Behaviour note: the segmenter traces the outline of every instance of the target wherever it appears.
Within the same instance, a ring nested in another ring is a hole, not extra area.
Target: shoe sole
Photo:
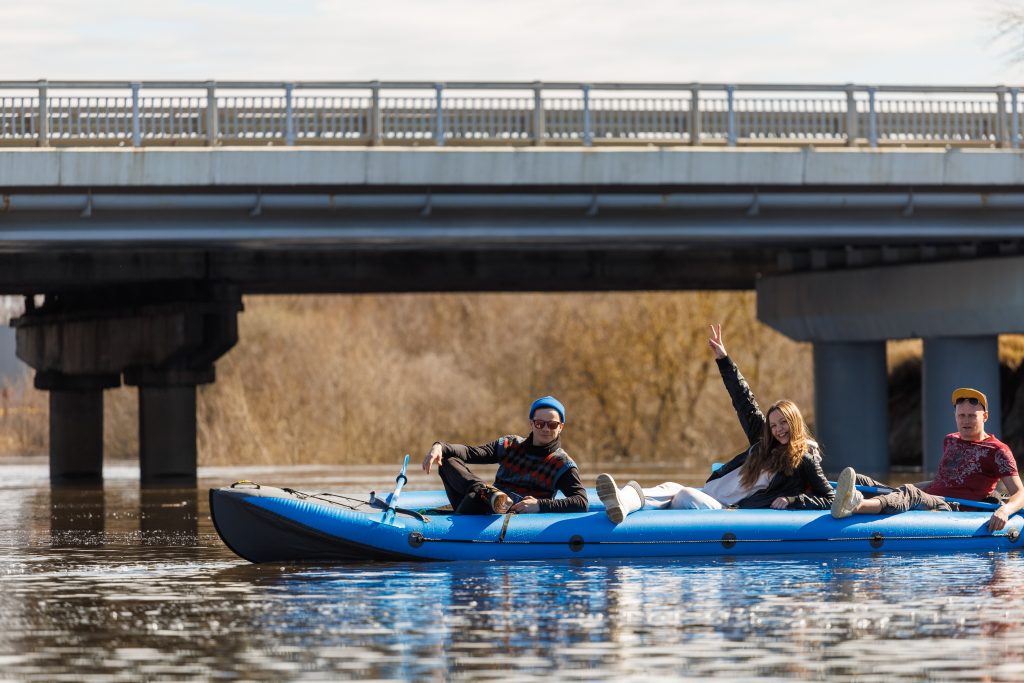
[[[606,513],[608,518],[612,523],[617,524],[621,523],[625,517],[623,511],[618,488],[613,478],[607,474],[601,474],[597,476],[596,484],[596,488],[599,498],[605,506]]]
[[[849,517],[853,514],[851,503],[856,490],[855,483],[855,471],[848,467],[843,470],[838,478],[835,498],[831,508],[831,513],[832,517],[837,519]]]
[[[490,498],[489,502],[493,512],[496,514],[506,514],[508,510],[513,504],[511,498],[507,495],[501,492],[495,492]]]

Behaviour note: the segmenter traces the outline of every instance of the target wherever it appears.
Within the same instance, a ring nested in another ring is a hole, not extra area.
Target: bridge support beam
[[[49,435],[50,465],[50,479],[56,483],[74,482],[93,483],[102,481],[103,425],[103,390],[119,386],[120,378],[116,375],[90,375],[70,376],[52,372],[39,372],[34,379],[36,388],[49,391],[50,426]]]
[[[829,441],[871,438],[873,445],[864,447],[855,464],[863,470],[876,465],[881,444],[871,433],[885,423],[853,424],[842,408],[827,408],[825,402],[850,408],[856,416],[863,408],[864,400],[846,399],[844,394],[870,391],[879,396],[878,383],[887,379],[877,346],[871,362],[851,351],[828,351],[829,344],[852,348],[858,343],[880,344],[889,339],[924,338],[923,401],[923,470],[934,474],[942,454],[942,437],[956,429],[950,398],[953,388],[970,385],[986,393],[990,402],[987,430],[1001,435],[1000,378],[998,354],[998,334],[1024,332],[1024,257],[1012,257],[809,272],[763,278],[758,284],[758,315],[760,320],[793,339],[812,342],[824,350],[815,353],[822,371],[843,379],[840,387],[826,377],[815,380],[819,391],[817,429],[824,436],[840,433],[824,442],[831,467],[837,446]],[[838,369],[846,365],[861,369],[844,374]],[[840,429],[828,425],[835,419]]]
[[[814,357],[816,434],[826,455],[822,465],[827,472],[839,472],[843,467],[854,466],[858,471],[877,477],[886,477],[890,468],[888,441],[888,387],[886,365],[886,348],[884,342],[823,342],[814,344]]]
[[[196,419],[196,386],[139,387],[139,417],[140,473],[143,485],[170,482],[195,484],[197,468]]]
[[[924,470],[930,476],[936,472],[943,452],[943,440],[945,435],[956,430],[951,394],[956,387],[974,387],[986,394],[989,402],[988,408],[989,418],[985,429],[999,437],[1001,432],[1000,370],[998,352],[998,337],[994,335],[975,337],[934,337],[924,339],[922,393]]]
[[[18,356],[36,370],[36,387],[51,391],[51,479],[102,479],[103,389],[119,386],[122,373],[126,384],[139,387],[140,470],[142,485],[194,485],[196,480],[196,385],[214,381],[214,362],[237,342],[237,313],[241,308],[241,298],[233,288],[164,286],[48,296],[43,307],[28,311],[15,322]]]
[[[144,486],[174,485],[195,486],[197,464],[196,385],[215,381],[213,365],[198,371],[130,371],[125,373],[126,384],[138,386],[139,404],[140,479]]]

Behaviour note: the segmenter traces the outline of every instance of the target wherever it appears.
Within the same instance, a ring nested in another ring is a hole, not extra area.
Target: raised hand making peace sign
[[[721,359],[727,356],[726,350],[722,341],[721,324],[717,325],[711,324],[710,326],[711,335],[708,340],[708,345],[714,354],[716,359]]]

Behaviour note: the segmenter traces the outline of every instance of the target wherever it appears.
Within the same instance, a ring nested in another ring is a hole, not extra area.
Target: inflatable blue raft
[[[828,511],[740,510],[651,510],[635,512],[619,525],[611,524],[595,494],[590,490],[591,504],[586,514],[452,515],[443,492],[408,492],[398,501],[402,481],[394,494],[385,499],[344,494],[309,493],[242,482],[210,491],[210,508],[215,527],[226,545],[241,557],[252,562],[528,560],[570,558],[724,556],[811,553],[1015,550],[1021,546],[1022,517],[1014,515],[1005,529],[993,534],[986,530],[990,512],[910,512],[889,516],[859,515],[837,521]]]

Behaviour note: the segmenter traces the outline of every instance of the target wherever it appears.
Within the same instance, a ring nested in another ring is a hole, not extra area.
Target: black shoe
[[[485,514],[489,512],[493,514],[505,514],[513,503],[512,499],[506,494],[495,487],[484,484],[479,484],[471,489],[462,500],[455,510],[455,514]]]
[[[507,494],[493,486],[484,486],[480,492],[480,497],[491,509],[496,514],[505,514],[512,505],[513,501]]]

